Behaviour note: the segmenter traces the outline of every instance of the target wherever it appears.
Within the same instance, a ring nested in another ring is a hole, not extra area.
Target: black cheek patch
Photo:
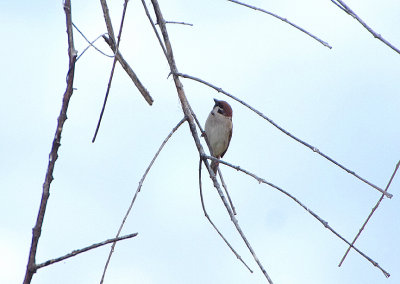
[[[223,114],[223,110],[222,109],[218,109],[218,113]]]

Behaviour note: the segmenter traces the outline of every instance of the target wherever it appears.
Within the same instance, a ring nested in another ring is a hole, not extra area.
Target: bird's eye
[[[218,110],[218,113],[223,114],[223,111],[220,107]]]

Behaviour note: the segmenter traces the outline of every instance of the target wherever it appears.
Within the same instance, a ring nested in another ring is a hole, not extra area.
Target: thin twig
[[[106,0],[100,0],[103,12],[103,13],[107,28],[109,37],[103,36],[103,37],[107,43],[113,51],[117,59],[123,68],[129,76],[133,82],[148,104],[152,106],[153,99],[147,90],[141,82],[133,70],[116,47],[115,44],[116,40],[115,38],[113,29]]]
[[[366,259],[376,267],[380,269],[387,278],[390,274],[383,269],[378,263],[373,260],[348,241],[338,233],[329,225],[327,221],[324,220],[315,213],[296,198],[292,195],[278,186],[275,185],[242,168],[239,166],[233,165],[229,163],[219,159],[209,156],[205,155],[204,158],[219,162],[244,173],[256,179],[259,183],[263,183],[268,185],[276,189],[290,198],[298,204],[309,213],[319,221],[323,226],[329,230],[339,238],[343,241],[349,245],[362,256]]]
[[[57,126],[51,149],[45,180],[43,187],[42,196],[35,226],[32,231],[32,239],[25,276],[23,284],[27,284],[31,283],[32,278],[37,269],[36,262],[36,253],[43,223],[48,199],[50,194],[50,186],[53,179],[53,173],[56,161],[58,157],[58,150],[61,144],[61,135],[63,128],[63,126],[67,118],[67,111],[69,104],[69,102],[73,92],[73,86],[75,66],[77,52],[74,47],[71,10],[71,0],[65,0],[64,5],[64,10],[66,17],[66,21],[68,41],[68,45],[69,67],[67,75],[67,86],[63,98],[61,110],[57,122]]]
[[[351,14],[338,3],[334,0],[331,0],[331,2],[332,2],[339,8],[351,16],[353,17],[355,17]]]
[[[343,1],[339,0],[333,1],[335,0],[331,0],[334,4],[350,15],[354,18],[366,29],[376,38],[383,42],[384,43],[396,52],[400,54],[400,50],[393,45],[385,39],[379,34],[377,33],[362,20],[350,7],[346,5]],[[340,4],[340,5],[337,3],[338,1]]]
[[[89,44],[82,52],[77,58],[76,61],[80,60],[79,59],[86,51],[88,49],[91,47],[92,47],[97,51],[103,55],[107,57],[113,58],[115,56],[113,55],[109,55],[105,53],[95,46],[94,43],[100,38],[104,35],[105,34],[103,34],[99,36],[94,40],[93,41],[89,41],[87,38],[73,22],[72,24],[73,26],[86,41]]]
[[[234,0],[227,0],[227,1],[235,3],[252,9],[268,14],[274,17],[279,19],[288,24],[303,32],[309,36],[313,38],[325,46],[331,49],[332,47],[326,42],[320,39],[304,29],[297,25],[291,22],[285,18],[281,17],[280,16],[273,13],[257,7],[244,3]]]
[[[109,94],[116,64],[117,59],[115,55],[112,67],[111,72],[108,83],[105,97],[104,101],[100,115],[98,122],[93,139],[92,138],[92,143],[94,143],[100,126],[105,109],[105,108]],[[128,0],[125,0],[123,10],[121,22],[119,32],[116,46],[115,50],[115,54],[116,54],[119,48],[120,41],[126,12]]]
[[[134,237],[138,235],[138,233],[135,233],[127,235],[121,237],[117,237],[112,239],[109,239],[99,243],[96,243],[84,248],[72,251],[72,252],[60,257],[46,261],[42,263],[37,265],[37,269],[59,262],[71,257],[75,256],[79,254],[105,245],[110,243],[114,243],[123,240],[128,239]]]
[[[123,68],[128,74],[133,82],[148,104],[152,106],[153,99],[147,90],[140,81],[132,69],[129,65],[123,58],[121,53],[117,50],[115,45],[116,41],[112,25],[106,0],[100,0],[103,12],[103,15],[105,20],[108,33],[109,39],[107,37],[103,36],[107,43],[113,51],[118,60]]]
[[[179,24],[184,25],[193,26],[193,24],[184,22],[172,21],[165,21],[166,24]],[[154,24],[157,25],[158,25],[158,23]]]
[[[141,0],[143,6],[145,10],[145,12],[155,33],[156,36],[163,51],[163,52],[167,59],[168,61],[168,57],[166,48],[156,28],[156,26],[154,22],[151,17],[150,13],[145,2],[145,0]]]
[[[206,138],[206,136],[205,132],[202,127],[201,124],[198,119],[195,113],[189,104],[190,113],[192,114],[192,115],[196,124],[199,129],[201,133],[201,136],[205,138]],[[206,142],[209,149],[210,149],[210,148],[209,144],[208,139],[205,139]]]
[[[174,21],[166,21],[166,24],[179,24],[184,25],[193,26],[193,24],[184,22]]]
[[[124,58],[119,50],[116,50],[116,52],[115,56],[118,61],[121,65],[122,67],[131,79],[137,88],[149,105],[152,105],[153,101],[153,99],[148,91],[141,82],[133,70],[128,63]],[[115,48],[112,42],[112,39],[107,37],[106,35],[103,35],[103,38],[112,50],[115,51]]]
[[[340,267],[345,259],[351,248],[354,244],[358,238],[361,234],[365,227],[376,210],[380,204],[384,197],[384,194],[382,194],[382,195],[376,204],[371,211],[369,215],[365,221],[357,234],[353,240],[351,244],[351,246],[349,246],[346,252],[342,258],[338,266]],[[396,166],[394,171],[385,189],[387,192],[397,171],[400,165],[400,161],[399,161]],[[388,274],[389,275],[384,275],[387,277],[391,276]]]
[[[94,45],[94,44],[96,41],[104,36],[105,36],[105,34],[101,34],[103,35],[100,35],[95,39],[91,42],[89,42],[89,44],[80,54],[77,58],[77,61],[81,58],[86,51],[91,47],[93,47],[99,52],[105,56],[112,58],[116,55],[108,55],[103,52]]]
[[[117,233],[116,236],[117,237],[119,236],[126,221],[129,215],[137,196],[141,189],[144,181],[147,175],[158,156],[163,148],[170,138],[177,130],[186,120],[186,118],[183,118],[172,130],[164,140],[156,153],[150,163],[143,175],[140,181],[137,189],[133,197],[126,213],[124,217]],[[113,254],[116,243],[114,242],[111,248],[105,265],[100,283],[101,284],[103,283],[106,272],[112,255]]]
[[[222,187],[223,187],[226,194],[231,208],[234,215],[237,215],[235,208],[229,194],[227,186],[225,183],[223,178],[222,173],[219,167],[218,168],[218,173],[221,181]]]
[[[176,75],[178,71],[174,57],[172,47],[166,27],[165,21],[163,17],[157,0],[152,0],[153,6],[162,34],[167,52],[167,59],[170,67],[170,71],[173,76],[173,78],[178,95],[184,114],[187,119],[192,136],[194,140],[200,156],[205,155],[204,150],[199,139],[193,117],[190,110],[190,106],[188,102],[181,82],[179,76]],[[232,221],[259,267],[270,284],[272,284],[272,281],[254,251],[243,232],[227,201],[213,172],[207,160],[204,160],[208,171],[212,180],[213,180],[214,186],[217,190],[223,203],[227,210]]]
[[[344,166],[333,159],[327,155],[323,153],[317,148],[298,138],[277,124],[272,120],[259,111],[249,105],[245,102],[237,98],[229,93],[225,91],[221,88],[215,86],[201,79],[185,74],[180,73],[176,73],[176,75],[185,78],[193,80],[199,82],[208,86],[214,89],[218,92],[222,93],[231,98],[235,100],[248,108],[260,116],[278,129],[285,134],[291,138],[305,146],[334,164],[365,183],[374,188],[385,195],[387,197],[392,199],[393,195],[389,193],[384,191],[384,190],[365,179],[360,176],[353,171]]]
[[[270,284],[274,284],[272,280],[265,269],[260,261],[257,256],[251,245],[244,234],[234,214],[225,197],[217,180],[216,176],[211,168],[211,167],[206,158],[203,158],[203,162],[204,162],[215,187],[230,216],[231,220],[234,224],[236,229],[252,255],[254,260],[255,260],[265,277]],[[207,155],[205,155],[204,152],[200,153],[201,157],[207,157]]]
[[[253,272],[249,266],[245,263],[241,257],[231,245],[219,230],[213,222],[209,216],[207,212],[205,207],[203,195],[202,190],[201,174],[202,164],[202,159],[200,159],[199,166],[199,182],[200,196],[202,208],[205,216],[209,222],[217,232],[222,239],[223,239],[226,244],[240,261],[242,262],[251,273],[253,273]]]

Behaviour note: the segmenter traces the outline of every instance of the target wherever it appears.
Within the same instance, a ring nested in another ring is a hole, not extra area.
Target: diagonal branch
[[[230,197],[228,190],[227,185],[226,185],[222,175],[221,169],[218,166],[218,173],[221,181],[222,187],[223,187],[229,202],[231,208],[234,215],[237,215],[236,210]]]
[[[351,248],[354,244],[358,238],[361,234],[365,227],[376,210],[380,204],[384,197],[384,194],[382,194],[382,195],[372,210],[364,223],[355,237],[351,244],[348,248],[346,252],[342,258],[338,266],[340,267],[345,259]],[[400,165],[400,161],[399,161],[396,166],[394,171],[385,189],[387,192],[397,171]],[[390,275],[386,276],[389,277]]]
[[[304,29],[299,26],[280,16],[273,13],[257,7],[244,3],[234,0],[227,0],[227,1],[235,3],[252,9],[268,14],[276,18],[277,18],[303,32],[309,36],[313,38],[325,46],[331,49],[332,47],[326,42],[320,39]]]
[[[235,255],[245,266],[252,274],[253,272],[249,266],[245,263],[241,257],[227,240],[219,230],[213,222],[209,216],[207,212],[205,207],[203,195],[202,190],[201,174],[202,164],[202,159],[200,159],[199,166],[199,182],[200,196],[202,208],[205,216],[209,222],[211,224],[218,234]],[[233,211],[233,206],[232,209]]]
[[[400,50],[394,46],[380,35],[380,34],[377,33],[362,20],[353,10],[342,1],[340,0],[331,0],[333,3],[345,12],[354,18],[366,29],[376,38],[378,39],[388,46],[396,52],[400,54]]]
[[[115,56],[119,63],[120,63],[122,67],[131,79],[139,91],[148,103],[150,105],[152,105],[153,101],[153,99],[150,95],[148,91],[141,82],[133,70],[128,63],[124,58],[120,52],[119,50],[115,50],[113,43],[112,45],[112,40],[104,35],[103,34],[103,38],[110,47],[115,53]]]
[[[137,196],[141,189],[144,181],[147,175],[158,156],[165,145],[171,137],[177,130],[186,120],[186,118],[183,118],[172,130],[164,140],[156,153],[150,163],[140,181],[137,189],[132,200],[128,209],[125,215],[117,233],[116,237],[120,237],[119,236],[126,221],[129,215]],[[103,283],[104,279],[110,260],[115,248],[116,243],[115,241],[111,247],[111,248],[105,265],[100,283],[101,284]]]
[[[129,65],[123,58],[119,51],[115,46],[116,40],[114,35],[114,31],[112,25],[106,0],[100,0],[107,29],[110,40],[108,41],[106,40],[107,43],[113,51],[115,55],[125,71],[126,71],[137,88],[149,105],[152,105],[153,99],[147,90],[140,81],[132,69]]]
[[[241,168],[240,166],[236,166],[222,160],[209,156],[205,155],[204,158],[212,160],[217,161],[239,171],[240,171],[256,179],[259,183],[263,183],[268,185],[276,189],[290,198],[294,201],[309,213],[320,222],[323,226],[329,230],[339,238],[350,246],[362,256],[366,259],[376,267],[380,269],[387,278],[391,275],[386,271],[376,262],[356,247],[348,241],[337,232],[329,225],[327,221],[324,220],[315,213],[301,202],[295,197],[286,191],[279,187],[265,180],[246,170]]]
[[[113,41],[114,44],[115,42],[115,37],[113,27],[111,22],[111,18],[110,18],[108,6],[106,0],[100,0],[103,12],[103,14],[105,21],[108,33],[108,34],[111,38]]]
[[[188,121],[190,130],[194,140],[200,156],[205,155],[204,150],[200,142],[195,123],[184,91],[183,86],[178,75],[177,76],[178,71],[174,57],[172,48],[166,26],[165,21],[163,17],[157,0],[152,0],[153,6],[163,37],[167,53],[167,58],[174,81],[184,114]],[[231,219],[242,238],[262,272],[267,279],[269,283],[273,283],[271,279],[256,255],[255,252],[246,238],[224,195],[223,194],[215,175],[211,169],[207,160],[203,160],[210,174],[211,179],[213,180],[214,186],[217,190],[223,203],[229,214]]]
[[[185,78],[193,80],[199,82],[208,86],[214,89],[218,92],[222,93],[231,98],[235,100],[248,108],[254,112],[274,126],[282,132],[291,138],[305,146],[334,164],[365,183],[374,188],[389,198],[392,198],[393,195],[387,192],[365,179],[360,176],[353,171],[344,166],[333,159],[327,155],[323,153],[317,148],[298,138],[277,124],[272,120],[259,111],[249,105],[245,102],[239,99],[227,92],[222,89],[203,80],[189,75],[180,73],[176,73],[176,75]]]
[[[32,278],[37,269],[36,262],[36,253],[43,223],[48,200],[50,193],[50,186],[53,179],[53,173],[56,161],[58,157],[58,150],[61,144],[61,135],[63,128],[63,126],[67,118],[67,111],[69,104],[69,102],[73,92],[73,86],[75,67],[77,52],[74,47],[71,10],[71,0],[65,0],[64,5],[64,10],[66,17],[66,21],[68,41],[68,45],[69,67],[67,75],[67,86],[63,98],[61,110],[57,122],[57,126],[51,149],[45,180],[43,187],[41,202],[35,226],[32,231],[32,239],[24,281],[23,283],[26,284],[31,283]]]
[[[47,261],[37,265],[36,268],[39,269],[44,267],[64,260],[71,257],[75,256],[79,254],[105,245],[110,243],[114,243],[123,240],[128,239],[134,237],[138,235],[138,233],[135,233],[127,235],[121,237],[117,237],[112,239],[109,239],[99,243],[96,243],[84,248],[72,251],[72,252],[60,257],[53,259]]]
[[[94,143],[99,130],[99,129],[105,109],[105,108],[109,94],[114,73],[115,68],[117,59],[116,55],[114,58],[108,83],[105,97],[104,101],[98,122],[93,139],[92,138],[92,143]],[[113,50],[115,54],[118,50],[120,42],[123,26],[124,21],[127,7],[128,0],[125,0],[124,3],[123,12],[120,27],[116,46],[115,47],[115,51],[113,48]],[[113,36],[109,33],[114,43],[115,43]],[[113,34],[112,28],[111,30],[112,34]]]
[[[143,6],[145,10],[145,12],[148,18],[157,38],[165,56],[167,56],[166,57],[168,61],[168,57],[166,48],[156,28],[156,26],[154,22],[151,17],[150,13],[145,2],[145,0],[141,0]]]

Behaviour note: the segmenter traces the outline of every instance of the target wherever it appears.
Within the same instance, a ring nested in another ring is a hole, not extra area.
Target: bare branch
[[[170,138],[177,130],[186,120],[186,118],[183,118],[172,130],[164,140],[156,153],[150,163],[140,181],[137,189],[130,204],[117,233],[116,237],[118,237],[119,236],[126,221],[129,215],[134,203],[146,177],[151,168],[161,151]],[[100,283],[102,284],[112,255],[113,254],[116,243],[115,241],[111,247],[110,252],[105,265]]]
[[[76,57],[77,57],[77,52],[74,47],[71,10],[71,4],[70,0],[65,0],[64,5],[64,10],[66,17],[66,22],[68,41],[68,45],[69,67],[67,75],[67,86],[63,98],[61,110],[57,122],[57,126],[51,149],[45,180],[43,187],[41,202],[35,226],[32,231],[32,239],[24,281],[23,283],[27,284],[31,283],[32,278],[37,269],[36,264],[36,253],[43,223],[48,199],[50,194],[50,186],[53,179],[53,173],[56,161],[58,157],[58,150],[61,144],[61,135],[63,128],[63,126],[67,118],[67,111],[69,104],[69,102],[73,92],[73,86]]]
[[[241,257],[231,245],[219,230],[213,222],[209,216],[207,212],[205,207],[203,195],[202,190],[201,173],[202,163],[202,159],[200,159],[199,166],[199,182],[200,196],[202,208],[205,216],[210,223],[217,232],[222,239],[223,239],[226,244],[240,261],[242,262],[251,273],[253,273],[253,272],[249,266],[245,263]]]
[[[190,106],[188,102],[181,82],[179,76],[177,76],[178,70],[175,61],[164,18],[163,17],[157,0],[152,0],[153,5],[154,9],[163,37],[167,53],[167,58],[174,81],[184,114],[188,121],[190,130],[194,140],[200,156],[205,155],[204,150],[200,142],[199,138],[191,111]],[[223,203],[227,210],[229,214],[231,219],[242,238],[264,275],[271,284],[273,282],[262,265],[240,227],[238,222],[233,213],[224,195],[223,194],[215,175],[211,169],[209,164],[207,160],[203,160],[210,174],[211,179],[213,180],[214,186],[217,190]]]
[[[229,194],[227,186],[225,183],[223,178],[222,173],[219,167],[218,168],[218,172],[221,182],[221,183],[223,187],[229,202],[231,208],[234,215],[237,215],[235,208]]]
[[[354,244],[358,238],[361,234],[365,227],[376,210],[380,204],[383,199],[385,195],[383,193],[382,195],[376,204],[373,208],[369,215],[362,226],[357,234],[353,240],[351,244],[351,246],[349,246],[346,252],[342,258],[338,266],[340,267],[345,259],[351,248]],[[400,165],[400,161],[399,161],[396,166],[394,171],[385,189],[387,192],[397,171]],[[389,275],[391,274],[384,275],[387,277],[391,276]]]
[[[228,166],[238,171],[240,171],[256,179],[259,183],[263,183],[268,185],[276,189],[290,198],[298,204],[315,218],[326,228],[334,234],[343,241],[349,245],[362,256],[366,259],[376,267],[382,271],[387,278],[391,275],[381,267],[380,267],[378,263],[373,260],[348,241],[338,233],[329,225],[327,221],[324,220],[320,217],[291,194],[281,188],[250,172],[246,170],[241,168],[240,166],[236,166],[222,160],[206,155],[202,158],[213,160],[219,162]]]
[[[154,22],[151,17],[150,13],[145,2],[145,0],[141,0],[143,6],[145,10],[145,12],[149,20],[154,32],[164,53],[168,61],[168,57],[166,48],[156,28],[156,26]]]
[[[332,47],[326,42],[320,39],[307,31],[306,30],[291,22],[285,18],[279,16],[273,13],[257,7],[247,4],[234,0],[227,0],[227,1],[235,3],[252,9],[268,14],[274,17],[279,19],[288,24],[303,32],[309,36],[313,38],[325,46],[331,49]]]
[[[152,105],[153,101],[153,99],[148,91],[141,82],[133,70],[128,63],[124,58],[120,52],[119,50],[116,50],[115,56],[118,61],[121,65],[122,67],[131,79],[137,88],[148,103],[150,105]],[[103,38],[113,51],[115,52],[115,47],[113,50],[113,47],[112,40],[104,35],[103,34]]]
[[[351,16],[353,17],[355,17],[351,14],[338,3],[334,0],[331,0],[331,2],[332,2],[338,7],[345,12]]]
[[[99,36],[94,40],[93,41],[89,41],[87,38],[73,22],[72,24],[73,26],[86,41],[89,45],[85,48],[77,58],[76,60],[77,62],[85,52],[91,47],[92,47],[97,51],[103,55],[107,57],[112,58],[115,56],[113,55],[109,55],[105,53],[95,46],[94,43],[100,38],[104,35],[105,34],[103,34]]]
[[[117,59],[115,55],[113,62],[112,68],[107,87],[107,89],[103,105],[95,132],[94,136],[92,140],[92,143],[94,143],[101,123],[108,97],[111,86],[112,81],[116,64]],[[116,54],[119,48],[119,47],[121,36],[122,31],[127,7],[127,4],[129,0],[124,0],[124,5],[122,17],[119,32],[116,46],[114,51]],[[113,37],[109,32],[111,38],[115,43],[115,41]],[[111,25],[111,20],[110,23]]]
[[[339,0],[333,1],[335,0],[331,0],[333,3],[355,19],[376,38],[378,39],[388,46],[396,52],[400,54],[400,50],[394,46],[380,35],[380,34],[377,33],[362,20],[350,7],[346,5],[343,1]],[[339,4],[337,3],[338,1],[339,3]]]
[[[172,21],[166,21],[166,24],[177,24],[186,25],[193,26],[193,24],[184,22]]]
[[[106,23],[108,34],[110,38],[108,39],[103,36],[107,43],[113,51],[115,56],[120,63],[124,70],[126,71],[137,88],[149,105],[152,105],[153,99],[147,90],[140,81],[132,69],[129,65],[123,58],[119,51],[115,45],[116,41],[112,25],[106,0],[100,0],[103,12],[103,15]]]
[[[105,245],[110,243],[114,243],[123,240],[128,239],[134,237],[138,235],[138,233],[135,233],[127,235],[120,237],[118,237],[104,241],[99,243],[93,244],[87,247],[80,249],[72,251],[72,252],[60,257],[53,259],[47,261],[37,265],[36,268],[39,269],[46,266],[59,262],[71,257],[75,256],[79,254]]]
[[[115,37],[113,27],[111,22],[111,18],[110,18],[108,6],[106,0],[100,0],[103,12],[103,14],[105,21],[108,33],[108,34],[113,41],[113,44],[115,44]],[[115,49],[115,46],[114,47]]]
[[[193,26],[193,24],[184,22],[172,21],[165,21],[166,24],[179,24],[184,25]],[[157,25],[158,25],[158,23],[154,24]]]
[[[229,93],[225,91],[221,88],[215,86],[201,79],[185,74],[180,73],[176,73],[176,75],[185,78],[193,80],[199,82],[208,86],[214,89],[218,92],[222,93],[231,98],[235,100],[248,108],[254,112],[274,126],[282,132],[291,138],[305,146],[334,164],[365,183],[374,188],[385,195],[387,197],[392,199],[393,195],[389,193],[384,191],[384,190],[365,179],[360,176],[353,171],[344,166],[333,159],[327,155],[323,153],[317,148],[298,138],[277,124],[272,120],[259,111],[249,105],[245,102],[237,98]]]

